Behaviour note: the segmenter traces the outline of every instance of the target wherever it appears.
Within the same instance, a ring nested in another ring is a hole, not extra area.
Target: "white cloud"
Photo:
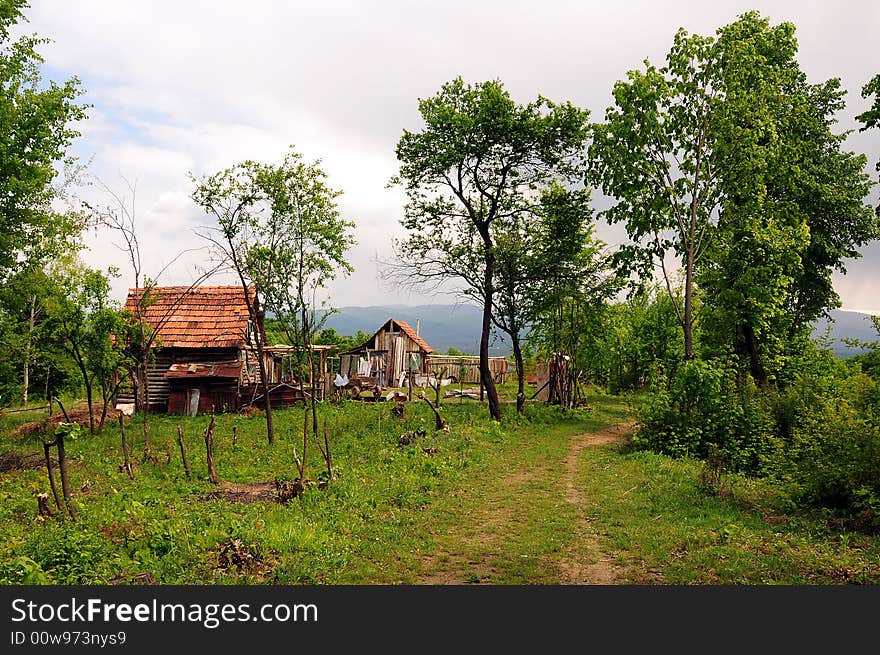
[[[610,99],[611,86],[646,57],[661,62],[678,27],[706,34],[754,7],[775,21],[792,20],[798,28],[799,60],[813,82],[840,75],[851,104],[839,122],[842,130],[856,126],[852,118],[866,107],[858,90],[876,71],[875,43],[880,27],[880,4],[867,0],[828,4],[767,0],[712,2],[634,1],[604,2],[550,1],[542,3],[450,0],[441,4],[339,1],[309,4],[262,0],[243,3],[200,0],[84,0],[74,3],[33,0],[28,29],[54,39],[43,51],[53,76],[81,76],[92,110],[75,149],[85,158],[94,155],[92,171],[114,189],[122,189],[120,175],[139,180],[137,206],[142,222],[147,270],[157,270],[178,250],[200,245],[191,228],[207,219],[190,201],[189,172],[202,176],[246,158],[277,162],[291,144],[309,160],[321,158],[332,185],[346,192],[339,198],[343,214],[357,220],[357,245],[350,254],[358,273],[333,285],[334,304],[367,304],[420,299],[387,290],[376,277],[374,258],[388,255],[390,239],[400,232],[402,194],[384,187],[396,168],[394,147],[403,129],[419,129],[417,99],[431,95],[442,83],[459,74],[470,80],[500,78],[518,101],[526,101],[540,94],[588,107],[598,119]],[[880,279],[876,247],[835,281],[845,305],[876,306],[871,291]],[[103,235],[90,239],[94,264],[125,263]],[[872,162],[880,159],[877,133],[852,135],[850,146],[867,152]],[[168,271],[168,282],[189,281],[195,257]],[[600,230],[613,243],[620,231]]]

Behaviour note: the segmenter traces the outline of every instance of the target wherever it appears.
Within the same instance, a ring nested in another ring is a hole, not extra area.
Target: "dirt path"
[[[576,530],[576,541],[560,562],[560,583],[570,585],[605,585],[614,584],[619,581],[621,570],[610,558],[601,551],[596,533],[585,514],[589,500],[583,492],[578,489],[575,483],[578,466],[579,455],[584,448],[615,443],[623,443],[633,430],[634,423],[621,423],[595,432],[572,435],[569,441],[569,451],[563,463],[565,467],[565,499],[578,508],[580,516]]]
[[[453,527],[449,532],[445,547],[423,558],[421,564],[422,571],[418,576],[419,584],[437,585],[491,582],[498,572],[492,563],[504,549],[503,542],[513,526],[517,525],[516,508],[517,500],[522,498],[524,487],[536,479],[551,475],[549,468],[555,465],[548,460],[542,470],[514,471],[500,479],[486,496],[474,520]],[[574,506],[578,517],[574,539],[558,562],[560,583],[569,585],[614,584],[621,580],[621,569],[600,550],[598,537],[586,517],[589,500],[576,486],[579,455],[585,447],[624,442],[633,429],[633,423],[620,423],[594,432],[577,434],[570,437],[567,451],[556,471],[561,471],[556,493],[561,492],[565,500]]]

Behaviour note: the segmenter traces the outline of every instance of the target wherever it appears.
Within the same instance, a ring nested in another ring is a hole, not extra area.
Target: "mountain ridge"
[[[472,354],[478,353],[482,310],[474,305],[460,303],[456,304],[433,304],[410,305],[397,304],[339,307],[328,317],[324,327],[333,327],[340,335],[355,335],[359,330],[372,335],[389,318],[405,321],[437,352],[445,352],[451,347]],[[848,357],[857,354],[862,350],[846,345],[843,339],[857,339],[863,341],[874,341],[878,339],[868,314],[847,310],[831,310],[832,320],[820,319],[814,327],[813,338],[823,338],[829,328],[829,346],[839,357]],[[490,346],[490,355],[510,355],[510,340],[495,335]]]

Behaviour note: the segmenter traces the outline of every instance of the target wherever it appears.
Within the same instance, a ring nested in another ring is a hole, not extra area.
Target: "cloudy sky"
[[[309,160],[320,158],[333,186],[345,192],[339,201],[343,215],[355,221],[357,245],[349,255],[357,275],[334,283],[330,296],[334,306],[450,301],[413,295],[389,287],[377,277],[376,258],[388,257],[391,238],[400,234],[403,194],[385,185],[396,170],[394,147],[403,129],[419,130],[418,99],[432,95],[443,83],[459,75],[469,82],[500,78],[517,101],[525,102],[541,94],[555,100],[569,100],[601,116],[609,103],[612,84],[647,58],[661,64],[677,28],[708,35],[749,9],[757,9],[775,23],[787,20],[797,25],[800,64],[812,82],[839,76],[848,92],[848,108],[838,117],[841,130],[856,127],[853,117],[868,106],[858,91],[880,68],[875,49],[880,29],[880,4],[874,0],[826,2],[771,1],[735,2],[617,0],[613,2],[566,1],[518,2],[513,0],[421,2],[315,2],[191,0],[32,0],[27,29],[53,40],[41,50],[46,60],[44,76],[55,81],[78,75],[91,108],[75,150],[95,177],[119,193],[127,193],[126,180],[137,183],[135,202],[147,274],[155,274],[182,249],[201,245],[192,231],[209,220],[191,201],[190,171],[198,177],[247,159],[276,163],[291,144]],[[845,308],[880,312],[880,244],[874,243],[835,280]],[[89,234],[87,260],[92,266],[126,265],[106,234]],[[847,146],[868,156],[872,164],[880,158],[880,132],[852,134]],[[184,257],[159,279],[163,284],[189,283],[199,257]],[[609,244],[620,242],[620,231],[600,231]],[[98,186],[83,191],[84,197],[101,202]],[[114,288],[120,300],[129,281],[125,277]]]

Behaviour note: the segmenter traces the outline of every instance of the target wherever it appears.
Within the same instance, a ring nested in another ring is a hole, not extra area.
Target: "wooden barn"
[[[157,297],[144,311],[143,320],[158,332],[154,358],[146,371],[150,410],[181,414],[234,411],[247,404],[262,405],[257,354],[253,344],[254,330],[258,328],[265,344],[265,334],[255,288],[249,290],[251,302],[256,304],[260,318],[256,327],[250,320],[243,289],[239,286],[203,286],[199,287],[155,287],[150,292]],[[277,365],[278,355],[268,350],[265,355],[268,378],[272,386],[270,393],[273,408],[302,400],[302,393],[291,384],[281,379],[281,367]],[[130,289],[125,308],[133,313],[144,289]],[[117,397],[117,404],[136,403],[134,389],[121,390]]]
[[[407,322],[389,318],[375,333],[370,339],[360,346],[340,353],[340,374],[351,378],[356,376],[377,378],[379,386],[386,387],[403,386],[406,372],[410,371],[415,375],[425,375],[427,371],[427,357],[434,351]]]

